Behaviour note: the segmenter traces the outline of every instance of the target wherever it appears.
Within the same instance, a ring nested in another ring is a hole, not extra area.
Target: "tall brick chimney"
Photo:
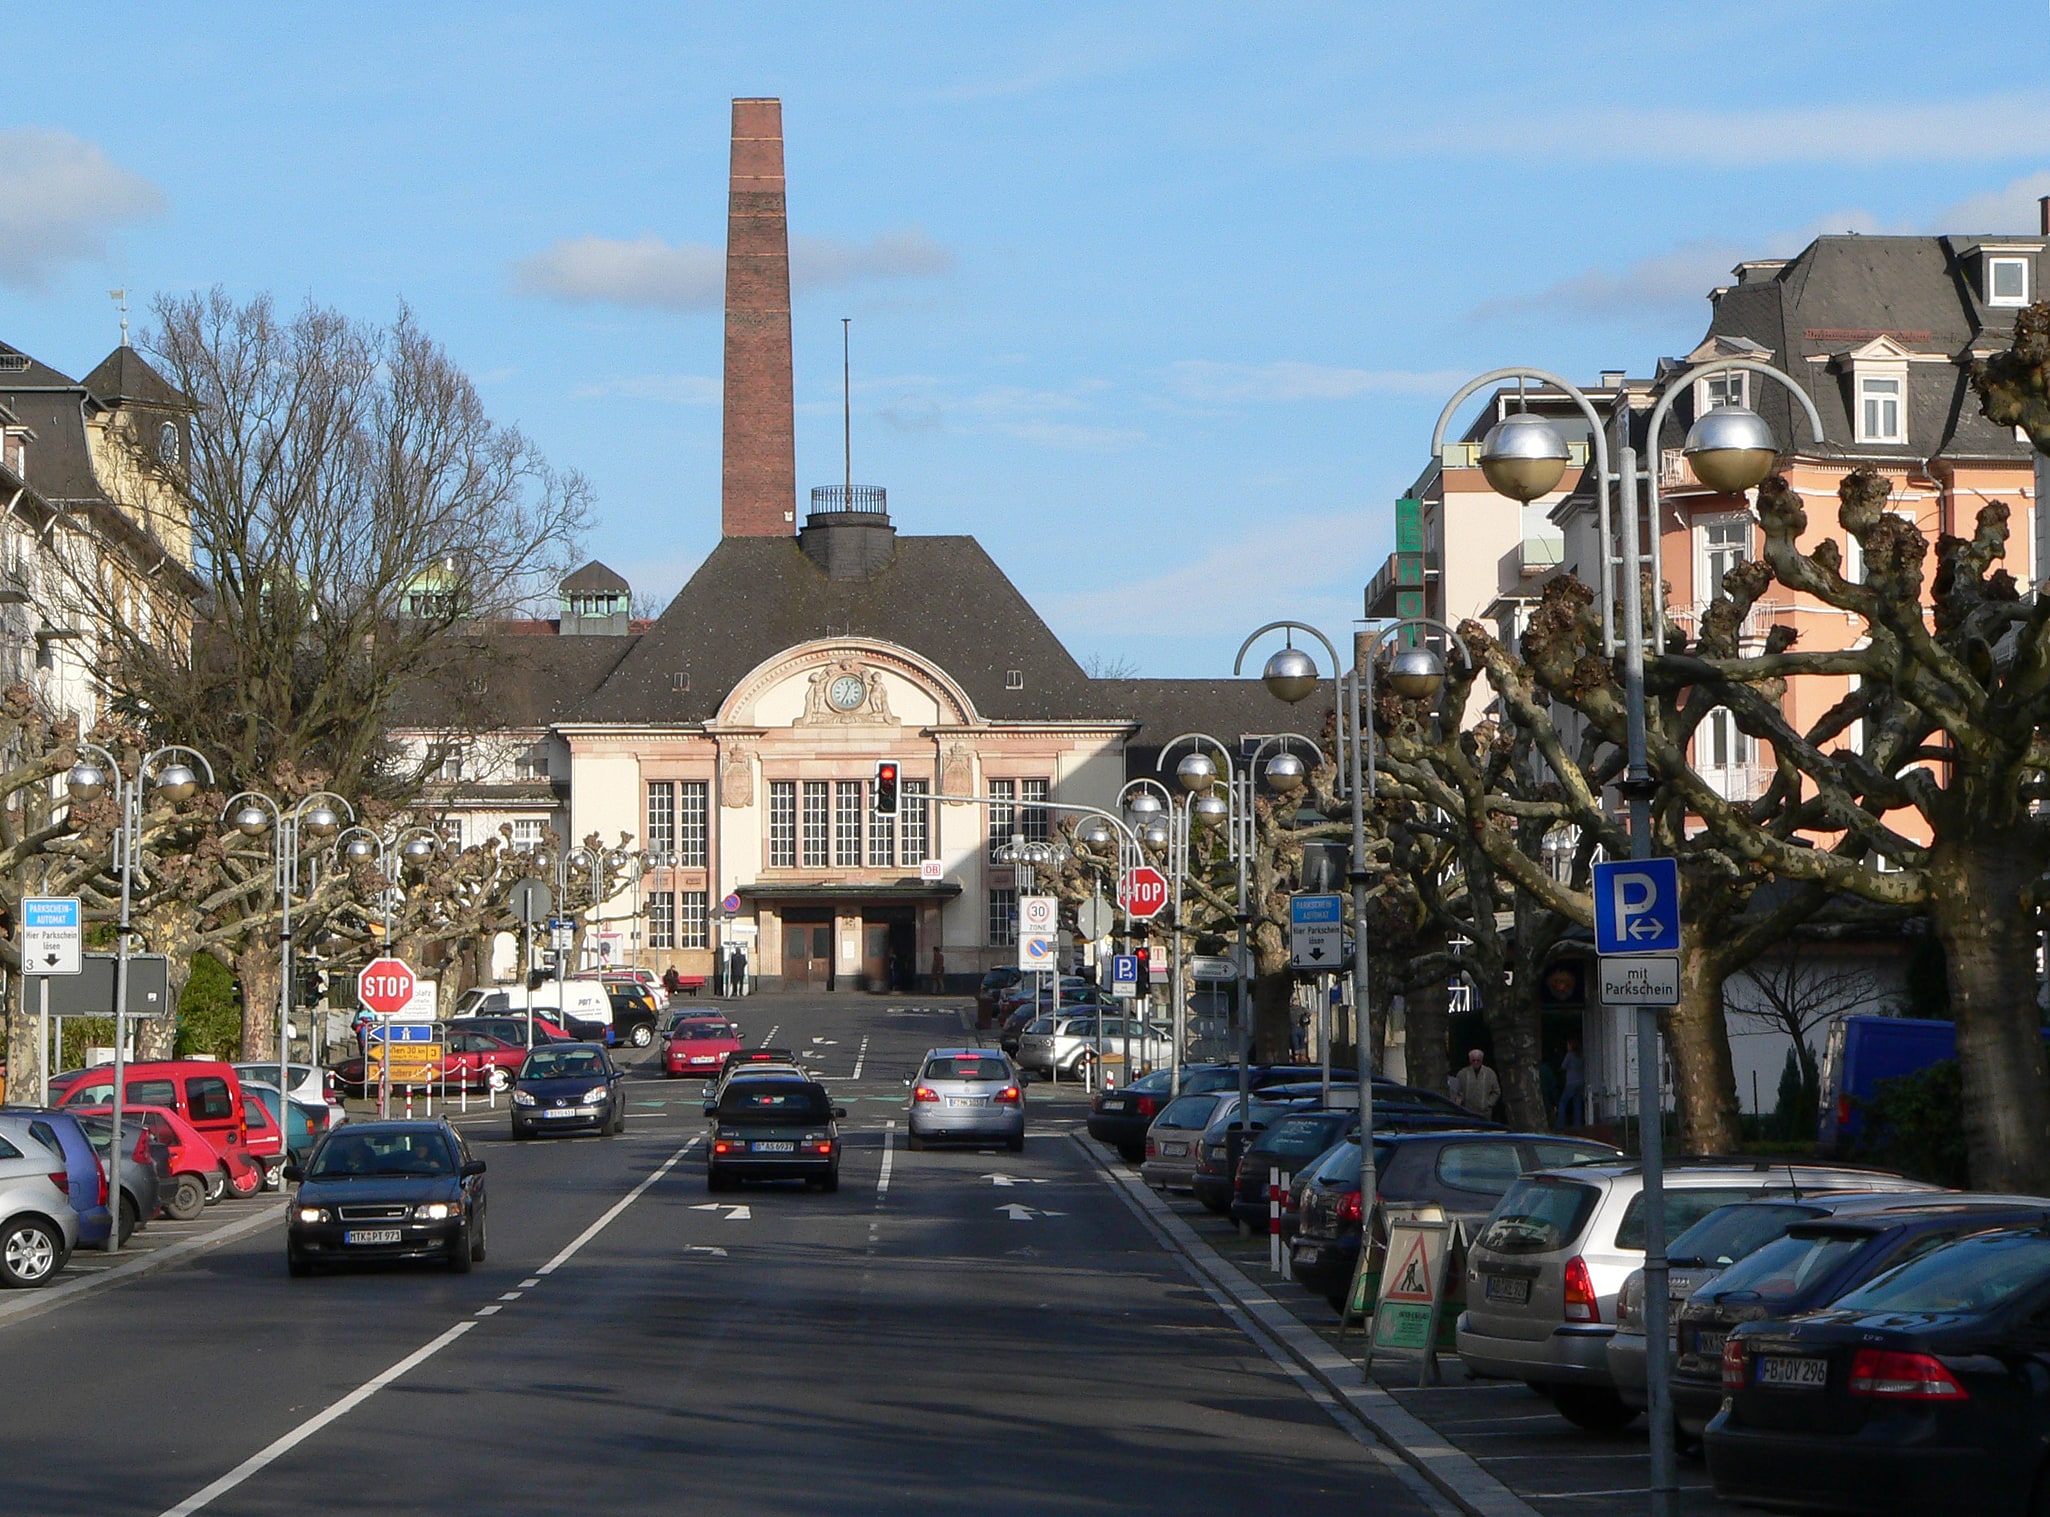
[[[778,99],[733,100],[725,306],[722,526],[723,536],[794,536],[795,531],[794,411],[790,289],[781,108]]]

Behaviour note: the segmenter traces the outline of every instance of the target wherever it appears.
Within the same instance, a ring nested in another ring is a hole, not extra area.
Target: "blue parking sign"
[[[1680,949],[1680,890],[1677,861],[1670,857],[1598,863],[1593,866],[1597,951],[1603,955],[1675,953]]]

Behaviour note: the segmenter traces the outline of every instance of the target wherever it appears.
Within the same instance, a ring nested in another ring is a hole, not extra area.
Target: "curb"
[[[213,1250],[283,1219],[286,1204],[282,1199],[273,1206],[209,1232],[142,1254],[107,1270],[0,1303],[0,1329],[37,1317],[78,1299],[110,1289]]]
[[[1153,1227],[1163,1240],[1263,1332],[1285,1348],[1295,1361],[1358,1418],[1393,1454],[1470,1517],[1540,1517],[1538,1512],[1363,1374],[1362,1368],[1331,1346],[1205,1242],[1138,1177],[1113,1168],[1080,1133],[1071,1135],[1106,1182]]]

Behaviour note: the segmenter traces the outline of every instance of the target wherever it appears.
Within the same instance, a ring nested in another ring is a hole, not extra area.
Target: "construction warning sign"
[[[1370,1339],[1371,1347],[1432,1354],[1445,1294],[1451,1227],[1445,1221],[1391,1220]]]

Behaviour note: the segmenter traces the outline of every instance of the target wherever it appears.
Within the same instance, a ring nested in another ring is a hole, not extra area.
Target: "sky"
[[[586,547],[664,604],[717,541],[720,473],[720,310],[730,98],[783,99],[792,240],[799,488],[841,480],[841,318],[852,318],[854,477],[886,488],[901,532],[974,534],[1082,660],[1152,676],[1222,676],[1246,631],[1291,616],[1342,638],[1389,543],[1392,503],[1422,470],[1439,408],[1472,373],[1521,362],[1582,379],[1690,350],[1706,330],[1708,292],[1739,258],[1791,255],[1819,232],[2032,232],[2050,172],[2050,4],[1880,1],[1619,6],[1544,0],[1511,5],[724,5],[149,6],[114,3],[11,13],[0,129],[0,338],[76,376],[119,340],[110,288],[127,287],[141,332],[154,294],[215,287],[387,321],[403,304],[477,381],[489,412],[592,481],[598,520]]]

